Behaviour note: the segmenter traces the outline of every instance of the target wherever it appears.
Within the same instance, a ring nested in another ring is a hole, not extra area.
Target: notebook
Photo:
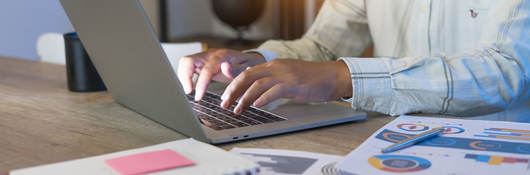
[[[148,173],[155,175],[162,175],[166,174],[177,175],[204,174],[204,175],[231,174],[249,174],[253,175],[258,174],[259,170],[258,164],[211,145],[197,141],[193,139],[184,139],[146,147],[118,152],[92,157],[51,164],[11,171],[9,175],[40,175],[44,174],[65,175],[92,175],[96,174],[101,175],[138,174]],[[161,163],[153,163],[157,161]]]

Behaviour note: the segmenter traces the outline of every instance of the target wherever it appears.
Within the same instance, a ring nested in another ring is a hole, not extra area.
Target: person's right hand
[[[183,57],[179,60],[178,71],[178,77],[183,87],[186,94],[192,93],[193,83],[192,79],[195,72],[199,75],[195,87],[195,101],[201,100],[208,85],[212,79],[221,82],[229,82],[246,69],[253,66],[266,62],[265,58],[259,54],[255,53],[243,53],[238,51],[227,49],[209,49],[207,51]]]

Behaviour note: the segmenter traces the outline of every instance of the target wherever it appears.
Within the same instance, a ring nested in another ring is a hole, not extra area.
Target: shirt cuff
[[[242,52],[247,53],[253,52],[257,53],[261,55],[265,58],[267,62],[271,61],[277,58],[277,54],[272,51],[264,49],[250,49],[252,50],[247,50]]]
[[[366,110],[379,112],[392,115],[392,99],[391,76],[387,65],[385,62],[385,58],[339,58],[339,60],[344,62],[349,69],[352,81],[352,88],[353,90],[351,99],[345,99],[346,101],[351,102],[353,110]]]

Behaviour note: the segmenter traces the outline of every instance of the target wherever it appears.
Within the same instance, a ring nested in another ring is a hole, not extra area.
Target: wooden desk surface
[[[0,57],[0,174],[4,174],[10,170],[103,154],[128,149],[136,148],[181,139],[185,137],[115,103],[109,94],[105,92],[89,93],[75,93],[67,90],[66,75],[64,66]],[[367,120],[279,135],[220,145],[224,149],[229,150],[234,147],[271,148],[297,150],[341,155],[345,155],[361,143],[376,130],[392,120],[393,118],[376,114],[369,114]]]

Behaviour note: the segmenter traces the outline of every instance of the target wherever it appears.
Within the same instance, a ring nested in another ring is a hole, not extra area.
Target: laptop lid
[[[198,120],[195,116],[175,75],[144,11],[138,0],[60,0],[61,3],[80,38],[91,59],[113,98],[120,104],[149,118],[167,127],[186,135],[202,141],[207,142],[207,138]]]

